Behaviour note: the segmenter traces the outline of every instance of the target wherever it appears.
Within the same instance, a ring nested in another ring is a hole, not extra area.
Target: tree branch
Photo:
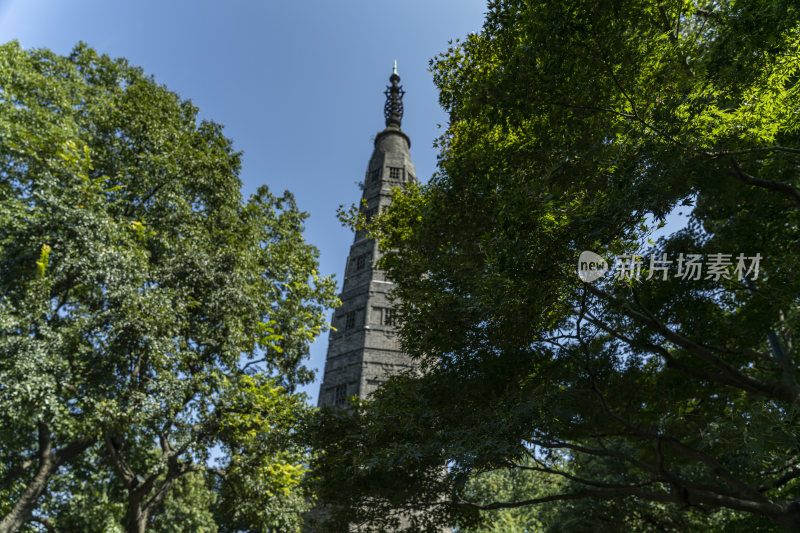
[[[685,444],[679,440],[656,431],[652,431],[638,426],[612,410],[606,401],[595,380],[589,364],[590,351],[581,333],[581,323],[586,313],[586,291],[584,289],[581,300],[581,311],[575,326],[579,342],[585,354],[585,366],[593,389],[598,398],[602,410],[609,416],[640,437],[650,440],[655,443],[658,457],[657,473],[663,476],[673,483],[685,486],[691,486],[691,483],[667,472],[664,465],[664,455],[662,449],[663,444],[669,445],[672,449],[705,465],[713,474],[726,483],[733,489],[745,494],[750,498],[756,501],[767,501],[759,491],[742,482],[712,457],[697,450]],[[702,490],[709,490],[705,486]],[[656,319],[648,313],[653,320]],[[721,490],[714,488],[717,492]]]
[[[738,388],[770,398],[793,404],[800,404],[800,389],[781,383],[772,383],[759,380],[740,371],[713,353],[710,349],[679,334],[664,325],[639,303],[642,312],[634,311],[628,304],[621,302],[609,294],[588,284],[583,284],[589,292],[618,306],[622,313],[640,324],[646,325],[669,341],[716,368]]]
[[[574,500],[588,498],[599,498],[603,499],[617,497],[634,496],[652,501],[669,502],[676,502],[675,496],[671,494],[643,490],[636,487],[623,488],[584,489],[570,493],[559,494],[511,502],[494,502],[487,504],[478,504],[461,500],[453,503],[457,506],[480,510],[490,510],[515,508],[556,501]]]
[[[788,184],[774,181],[757,178],[743,171],[738,164],[735,159],[732,159],[732,175],[739,180],[748,185],[782,193],[791,199],[800,206],[800,191]]]
[[[540,466],[532,466],[522,465],[511,462],[508,463],[508,466],[522,470],[535,471],[560,476],[578,483],[598,488],[618,488],[643,487],[660,481],[656,479],[652,479],[635,483],[625,484],[609,484],[578,477],[563,471],[550,468],[536,460]]]
[[[117,447],[110,437],[105,438],[105,445],[112,463],[112,465],[126,488],[131,489],[136,485],[134,483],[135,475],[118,453]]]
[[[800,154],[800,149],[775,145],[777,146],[761,147],[730,151],[709,152],[706,154],[714,158],[729,156],[741,155],[766,152],[773,152],[777,151],[791,153]]]

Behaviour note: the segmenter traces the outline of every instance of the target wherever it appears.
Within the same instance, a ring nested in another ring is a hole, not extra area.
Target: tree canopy
[[[336,304],[333,279],[318,275],[317,250],[302,239],[304,215],[289,192],[277,197],[264,186],[245,202],[240,193],[241,157],[216,123],[198,119],[198,109],[122,59],[112,59],[81,44],[66,58],[45,50],[24,50],[14,41],[0,46],[0,532],[43,529],[144,531],[213,530],[291,531],[298,528],[305,499],[299,485],[305,473],[305,449],[295,437],[309,410],[295,388],[313,377],[302,363],[311,341],[326,327],[324,309]]]
[[[404,349],[419,361],[424,373],[391,379],[370,401],[318,423],[320,492],[331,504],[333,520],[363,522],[379,531],[406,508],[419,509],[408,528],[433,531],[445,524],[475,527],[488,518],[485,511],[584,501],[616,501],[635,506],[645,503],[677,524],[686,513],[716,513],[723,524],[744,523],[749,529],[800,528],[798,422],[800,395],[793,341],[798,325],[799,162],[800,11],[794,2],[763,0],[497,1],[490,2],[483,30],[457,42],[431,64],[450,123],[440,140],[439,171],[427,185],[395,191],[393,207],[372,224],[387,254],[382,265],[394,281],[399,329]],[[506,476],[521,469],[537,474],[534,488],[488,495],[474,484],[492,473]],[[592,284],[581,281],[575,269],[582,251],[593,251],[614,264],[614,271]],[[679,230],[653,241],[652,230],[666,221],[684,220]],[[688,273],[690,255],[699,255],[705,266],[699,276]]]

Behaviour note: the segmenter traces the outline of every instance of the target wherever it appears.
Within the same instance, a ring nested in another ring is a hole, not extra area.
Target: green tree
[[[797,416],[800,398],[793,341],[798,325],[799,160],[800,12],[794,1],[520,1],[490,1],[485,27],[435,60],[431,66],[451,123],[441,142],[440,171],[427,186],[395,192],[393,208],[375,222],[387,255],[383,265],[397,284],[399,328],[404,348],[420,361],[425,374],[392,380],[370,402],[319,425],[321,493],[330,500],[333,516],[369,521],[378,529],[393,509],[408,505],[430,509],[414,528],[478,521],[481,511],[581,500],[651,502],[667,509],[721,510],[731,528],[741,521],[800,529]],[[465,488],[480,473],[515,468],[528,458],[541,476],[570,481],[524,498],[477,499]],[[644,258],[641,278],[582,283],[576,274],[578,255],[586,249],[610,258],[637,253],[671,258],[667,279]],[[679,278],[678,254],[731,255],[720,277],[705,269],[698,280]],[[651,228],[679,209],[689,214],[687,225],[670,236],[648,244]],[[738,278],[737,254],[762,257],[760,271]]]
[[[688,531],[723,532],[770,531],[774,529],[764,517],[746,516],[726,510],[709,511],[686,506],[678,510],[664,503],[633,498],[599,500],[595,499],[553,500],[536,505],[501,508],[482,512],[478,523],[461,528],[466,533],[563,533],[596,531],[599,524],[613,531],[665,533],[680,533]],[[464,489],[464,498],[477,503],[490,505],[498,501],[520,501],[580,490],[580,484],[563,477],[550,476],[537,470],[537,463],[529,458],[517,465],[486,472],[471,477]],[[614,483],[613,473],[603,462],[587,457],[580,457],[582,464],[591,463],[593,479]],[[560,465],[564,472],[572,474],[573,458],[565,458]]]
[[[216,498],[201,497],[216,517],[232,516],[244,527],[262,531],[298,523],[303,500],[298,494],[305,459],[295,434],[308,413],[302,396],[293,392],[297,384],[309,382],[312,373],[301,364],[310,343],[325,326],[324,309],[336,303],[333,280],[317,275],[317,250],[303,241],[303,218],[290,193],[274,197],[265,186],[245,202],[240,195],[240,156],[215,122],[199,121],[196,108],[122,59],[111,59],[79,44],[68,58],[43,50],[25,51],[15,41],[0,47],[0,518],[0,532],[15,531],[31,520],[87,530],[102,529],[104,521],[118,522],[127,531],[143,532],[150,522],[165,531],[181,495],[201,493],[201,479]]]

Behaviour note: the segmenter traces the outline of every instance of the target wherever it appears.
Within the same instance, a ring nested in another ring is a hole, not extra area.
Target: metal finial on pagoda
[[[403,103],[402,99],[405,92],[399,83],[400,78],[397,72],[396,60],[395,60],[392,74],[389,79],[392,84],[386,88],[385,94],[386,96],[386,101],[384,109],[384,113],[387,127],[394,125],[400,128],[403,115]]]

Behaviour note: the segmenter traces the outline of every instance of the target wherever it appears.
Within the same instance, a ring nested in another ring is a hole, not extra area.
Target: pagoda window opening
[[[389,167],[390,173],[389,178],[395,180],[402,180],[403,176],[403,168],[401,167]]]
[[[334,405],[341,405],[345,404],[346,399],[347,385],[345,384],[340,384],[335,387],[334,394]]]

